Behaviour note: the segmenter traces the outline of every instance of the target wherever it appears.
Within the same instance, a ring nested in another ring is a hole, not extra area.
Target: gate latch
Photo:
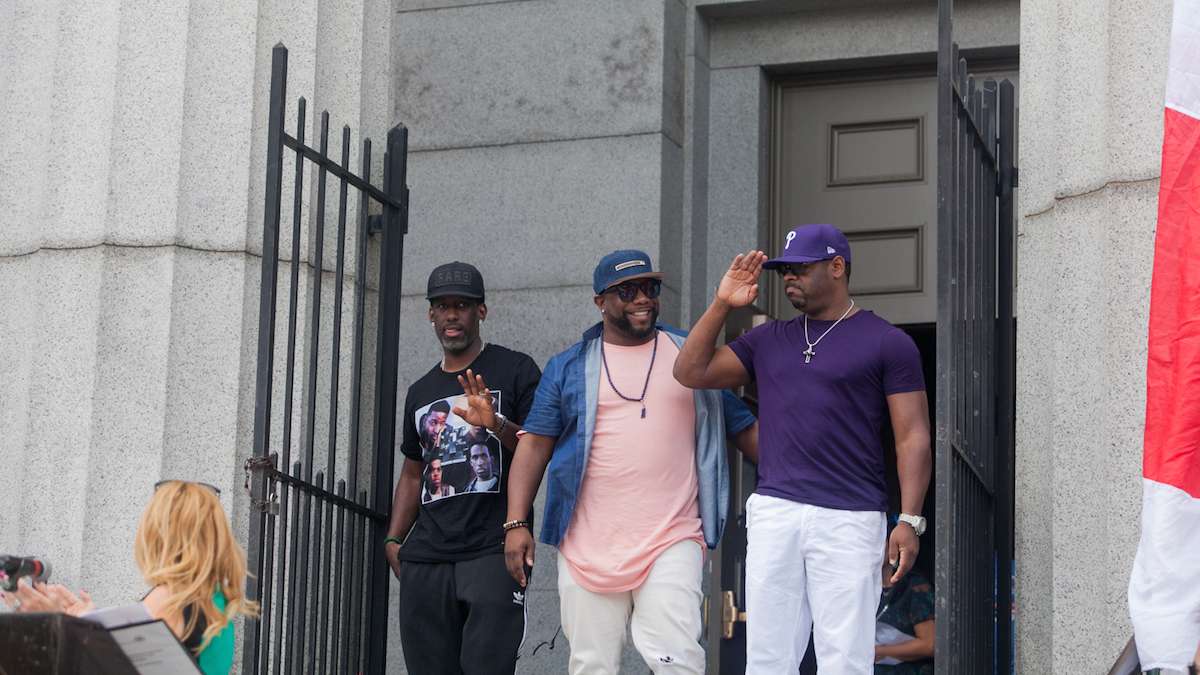
[[[273,470],[277,468],[278,454],[273,452],[269,456],[261,457],[251,457],[246,460],[244,465],[245,479],[245,488],[250,497],[250,505],[253,510],[266,513],[273,516],[279,514],[279,500],[276,487],[278,483],[269,472],[267,476],[267,485],[268,495],[266,499],[259,499],[255,497],[254,491],[251,486],[251,474],[261,472],[269,469]]]
[[[746,622],[747,615],[745,611],[740,611],[736,605],[733,591],[722,591],[722,638],[731,640],[734,636],[734,627],[736,622]]]

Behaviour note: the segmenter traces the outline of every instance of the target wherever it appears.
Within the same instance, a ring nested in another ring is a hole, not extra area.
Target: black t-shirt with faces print
[[[448,373],[438,364],[410,386],[398,421],[402,454],[423,465],[418,518],[399,551],[399,560],[421,562],[446,562],[464,560],[503,551],[504,535],[502,528],[507,512],[507,479],[513,453],[483,428],[471,426],[452,412],[454,407],[466,407],[463,391],[456,378],[466,370]],[[541,373],[537,365],[528,355],[489,343],[469,367],[484,378],[499,411],[518,426],[530,410]]]

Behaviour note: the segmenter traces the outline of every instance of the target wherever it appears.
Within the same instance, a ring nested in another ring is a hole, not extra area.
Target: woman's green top
[[[233,622],[228,623],[199,653],[194,652],[203,642],[203,637],[207,622],[201,614],[193,631],[183,643],[190,652],[196,654],[196,661],[203,675],[228,675],[233,665],[234,653],[234,627]],[[219,587],[214,592],[213,601],[217,610],[223,613],[226,607],[226,598]],[[185,609],[184,616],[185,626],[191,611],[190,607]]]

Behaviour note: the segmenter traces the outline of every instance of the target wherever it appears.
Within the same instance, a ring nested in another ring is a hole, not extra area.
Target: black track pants
[[[417,675],[473,675],[514,673],[518,651],[525,633],[525,599],[523,590],[507,572],[503,554],[497,553],[467,561],[440,563],[403,562],[401,566],[399,617],[402,647],[408,672]]]

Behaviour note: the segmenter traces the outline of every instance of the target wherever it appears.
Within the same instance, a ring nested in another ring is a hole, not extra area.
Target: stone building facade
[[[651,252],[667,275],[663,319],[685,325],[699,315],[733,253],[768,245],[778,224],[773,208],[775,97],[781,80],[820,73],[826,83],[929,69],[936,47],[935,3],[909,0],[331,0],[12,1],[0,4],[0,148],[0,493],[0,551],[43,554],[54,561],[57,579],[89,589],[101,603],[127,600],[141,587],[129,553],[143,498],[160,477],[185,477],[219,484],[236,523],[245,528],[247,505],[240,475],[252,428],[270,49],[279,41],[290,49],[289,95],[380,141],[395,122],[410,128],[411,231],[405,243],[400,388],[435,362],[438,349],[424,319],[424,278],[435,264],[456,258],[474,262],[486,274],[491,312],[484,338],[528,352],[542,363],[593,322],[589,273],[602,252],[633,245]],[[1146,318],[1153,243],[1170,2],[961,0],[956,5],[956,39],[984,65],[1019,75],[1017,498],[1017,653],[1020,672],[1103,671],[1130,634],[1123,592],[1137,541]],[[529,597],[531,647],[551,639],[558,624],[552,550],[542,550]],[[562,673],[566,649],[563,638],[524,661],[521,672]],[[399,665],[399,641],[393,632],[388,647]]]

